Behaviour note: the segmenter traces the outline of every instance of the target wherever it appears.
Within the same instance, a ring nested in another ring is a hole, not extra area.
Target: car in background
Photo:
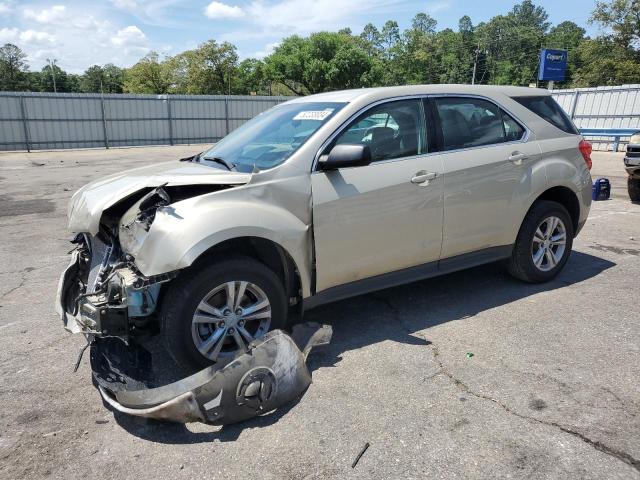
[[[75,233],[73,256],[59,283],[57,307],[66,328],[99,342],[114,336],[128,343],[158,333],[176,363],[199,366],[228,361],[269,330],[283,328],[300,318],[304,310],[364,293],[495,261],[506,261],[510,274],[529,283],[551,281],[566,265],[574,238],[585,224],[591,203],[591,147],[546,90],[503,86],[425,85],[338,91],[296,98],[262,113],[201,154],[186,159],[144,167],[100,179],[76,191],[69,205],[69,229]]]
[[[634,202],[640,202],[640,130],[632,135],[626,149],[626,153],[624,159],[625,168],[628,174],[628,192],[630,199]]]

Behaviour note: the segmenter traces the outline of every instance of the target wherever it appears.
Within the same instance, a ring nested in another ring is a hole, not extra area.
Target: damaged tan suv
[[[108,176],[83,187],[73,196],[69,209],[69,229],[76,234],[71,262],[60,280],[57,306],[66,328],[93,338],[118,337],[131,342],[139,335],[160,334],[175,361],[196,366],[225,361],[271,329],[283,328],[305,310],[324,303],[497,260],[507,260],[510,273],[527,282],[544,282],[559,274],[570,254],[573,239],[586,222],[591,200],[590,147],[546,90],[512,87],[433,85],[350,90],[297,98],[262,113],[200,155]]]

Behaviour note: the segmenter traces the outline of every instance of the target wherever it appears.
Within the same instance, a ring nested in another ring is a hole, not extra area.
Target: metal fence
[[[0,92],[0,150],[26,150],[147,145],[165,145],[215,142],[257,114],[290,98],[270,96],[228,96],[96,94],[69,94]],[[552,91],[554,97],[580,128],[640,128],[640,85],[616,86]],[[597,150],[611,149],[611,137],[590,138]]]
[[[140,145],[167,145],[215,142],[254,116],[271,107],[288,99],[288,97],[183,95],[74,94],[0,92],[0,150],[28,150],[127,146]]]
[[[607,129],[620,128],[640,130],[640,84],[608,87],[586,88],[563,90],[556,90],[552,92],[554,98],[574,121],[578,128],[598,128]],[[612,150],[612,137],[590,137],[589,141],[593,143],[596,150]],[[624,137],[621,143],[627,143]]]

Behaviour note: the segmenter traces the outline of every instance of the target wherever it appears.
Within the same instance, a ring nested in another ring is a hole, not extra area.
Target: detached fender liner
[[[222,368],[213,365],[172,383],[154,388],[145,388],[143,383],[132,381],[127,383],[117,371],[117,363],[105,357],[108,353],[101,350],[98,342],[92,346],[91,360],[94,379],[104,400],[111,408],[126,414],[180,423],[199,422],[221,425],[242,421],[271,411],[293,400],[303,393],[311,383],[311,375],[305,363],[308,354],[314,346],[328,344],[332,334],[332,327],[313,323],[307,323],[294,326],[291,336],[280,330],[274,330],[249,344],[248,349]]]

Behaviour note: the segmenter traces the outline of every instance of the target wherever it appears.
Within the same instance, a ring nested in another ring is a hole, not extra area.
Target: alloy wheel
[[[246,350],[249,343],[255,339],[264,335],[269,329],[271,322],[271,306],[268,298],[260,287],[250,282],[244,281],[231,281],[217,286],[207,293],[198,305],[192,319],[191,329],[193,341],[197,349],[203,356],[212,361],[217,361],[231,358],[239,350]]]
[[[555,216],[550,216],[541,221],[535,231],[532,243],[532,257],[533,263],[537,269],[546,272],[555,268],[562,259],[566,249],[567,233],[566,228],[562,220]]]

